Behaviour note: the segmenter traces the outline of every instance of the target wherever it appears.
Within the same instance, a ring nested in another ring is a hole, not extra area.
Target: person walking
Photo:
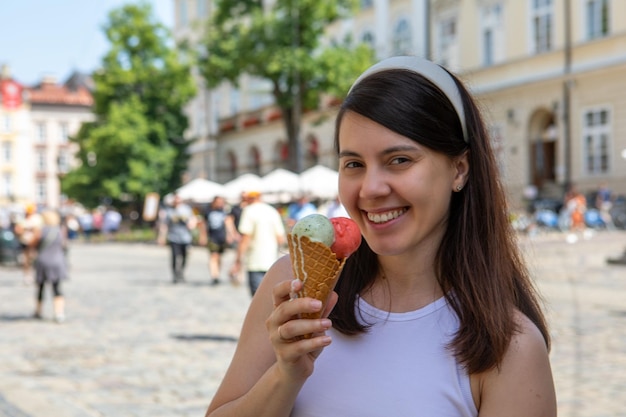
[[[43,227],[35,231],[34,246],[38,252],[34,263],[35,275],[35,281],[37,286],[36,297],[36,304],[34,318],[42,319],[42,312],[45,288],[48,284],[52,288],[53,298],[54,321],[61,323],[65,320],[65,300],[60,283],[68,278],[68,269],[66,255],[67,233],[61,223],[59,214],[55,211],[47,210],[42,213]]]
[[[286,236],[283,221],[278,211],[270,205],[261,201],[261,192],[251,191],[246,194],[246,205],[242,212],[239,227],[239,232],[241,236],[234,265],[231,274],[237,276],[245,257],[249,288],[253,297],[267,271],[279,256],[279,248],[286,244]]]
[[[340,106],[336,120],[335,147],[338,151],[340,198],[351,218],[357,223],[363,238],[360,248],[347,259],[335,291],[322,311],[322,302],[309,297],[293,298],[304,284],[294,278],[289,256],[281,257],[267,273],[251,303],[232,362],[205,415],[211,417],[414,416],[497,417],[556,416],[556,399],[549,358],[550,336],[540,302],[508,217],[509,210],[490,138],[475,101],[459,79],[439,65],[417,57],[391,57],[376,64],[359,77]],[[304,319],[302,313],[321,312],[320,319]]]
[[[226,203],[224,198],[220,196],[216,196],[203,216],[204,227],[200,227],[200,244],[206,244],[209,251],[209,270],[211,278],[211,285],[219,285],[220,279],[222,268],[222,260],[225,250],[233,245],[237,240],[237,232],[235,229],[233,216],[226,211]]]
[[[164,209],[160,215],[161,220],[158,233],[157,242],[161,245],[169,244],[171,251],[171,258],[172,280],[174,284],[185,281],[184,271],[186,266],[187,255],[189,246],[192,242],[193,238],[192,231],[197,227],[197,219],[190,206],[183,203],[181,197],[175,194],[173,198],[172,206]]]
[[[23,282],[30,285],[33,281],[32,271],[33,263],[37,254],[36,243],[36,236],[38,236],[43,226],[43,218],[37,211],[36,204],[30,203],[25,206],[24,216],[15,225],[14,230],[22,250],[23,258]]]
[[[290,204],[287,209],[287,225],[290,231],[295,223],[304,217],[317,212],[317,208],[310,200],[308,194],[303,193],[298,195],[295,201]]]

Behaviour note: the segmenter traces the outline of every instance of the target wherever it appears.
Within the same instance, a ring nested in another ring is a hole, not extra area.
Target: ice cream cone
[[[319,242],[312,241],[306,236],[297,236],[290,234],[288,236],[288,243],[292,266],[295,277],[303,282],[303,289],[298,293],[298,297],[311,297],[322,301],[324,307],[317,313],[303,314],[302,318],[312,319],[320,318],[329,296],[331,292],[334,288],[340,275],[345,263],[345,258],[339,261],[329,247]]]

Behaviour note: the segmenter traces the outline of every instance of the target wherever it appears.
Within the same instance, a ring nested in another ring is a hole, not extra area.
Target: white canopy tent
[[[317,165],[304,171],[299,175],[300,181],[300,187],[301,191],[306,193],[314,198],[327,199],[327,200],[334,199],[338,193],[338,172],[325,166]]]
[[[231,203],[235,203],[239,202],[242,192],[249,191],[262,191],[262,179],[257,175],[250,173],[246,173],[224,184],[224,197]]]
[[[261,188],[260,190],[263,194],[263,199],[269,203],[286,203],[292,200],[300,191],[300,179],[299,175],[286,169],[279,168],[272,171],[261,178]]]
[[[196,203],[209,203],[217,196],[223,196],[225,192],[224,186],[218,183],[200,178],[192,180],[175,191],[184,201]],[[167,198],[172,198],[174,194],[168,194]]]

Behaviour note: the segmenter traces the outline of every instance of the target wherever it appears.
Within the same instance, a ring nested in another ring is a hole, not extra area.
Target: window
[[[36,186],[36,199],[38,204],[46,204],[46,185],[45,180],[42,179],[37,181]]]
[[[230,91],[230,110],[232,115],[236,115],[239,111],[240,105],[240,92],[238,89],[232,88]]]
[[[59,129],[59,142],[62,144],[68,143],[69,139],[69,127],[67,123],[61,123]]]
[[[489,66],[501,61],[504,57],[504,34],[502,18],[502,6],[499,2],[492,5],[481,8],[481,38],[480,40],[482,48],[482,65]]]
[[[182,26],[187,26],[188,24],[188,17],[187,0],[179,0],[178,7],[179,7],[178,12],[179,25]]]
[[[373,0],[361,0],[360,3],[361,9],[363,10],[374,7],[373,6]]]
[[[483,66],[489,66],[493,65],[494,61],[493,53],[494,55],[493,46],[493,33],[491,29],[486,29],[483,33]]]
[[[393,51],[394,55],[405,55],[410,54],[412,49],[411,40],[411,32],[409,24],[406,19],[401,19],[398,23],[394,31],[393,40]]]
[[[609,32],[609,0],[588,0],[586,3],[586,21],[587,39],[593,39],[606,36]]]
[[[203,19],[206,17],[207,13],[207,7],[206,0],[197,0],[197,5],[196,3],[197,9],[197,18],[199,19]]]
[[[531,14],[533,41],[534,53],[540,53],[548,51],[552,48],[552,32],[553,0],[533,0]]]
[[[36,156],[37,170],[40,172],[44,172],[46,169],[46,156],[45,151],[41,150],[36,151]]]
[[[69,170],[69,164],[67,152],[60,151],[58,156],[57,163],[57,168],[59,173],[67,173]]]
[[[2,143],[2,161],[6,163],[10,163],[12,158],[12,143],[10,142],[6,141]]]
[[[363,34],[361,38],[363,44],[364,43],[371,47],[370,48],[374,49],[375,47],[375,41],[374,34],[370,31],[368,31]]]
[[[46,124],[42,122],[40,122],[36,124],[36,141],[39,143],[46,143],[47,137],[47,133]]]
[[[4,114],[2,120],[2,124],[0,127],[0,131],[7,133],[11,132],[12,127],[11,124],[11,118],[9,114]]]
[[[457,23],[456,17],[452,17],[441,20],[438,26],[438,30],[439,36],[438,41],[439,63],[444,66],[452,66],[454,62],[454,55],[456,47]]]
[[[252,146],[250,149],[250,164],[252,173],[256,174],[257,175],[261,175],[261,154],[259,148],[256,146]]]
[[[593,175],[598,174],[604,174],[609,172],[609,153],[610,131],[610,112],[606,109],[597,109],[588,111],[583,115],[583,145],[584,167],[585,173]]]
[[[10,173],[3,173],[2,180],[2,196],[6,197],[10,197],[13,195],[12,188],[12,177]]]

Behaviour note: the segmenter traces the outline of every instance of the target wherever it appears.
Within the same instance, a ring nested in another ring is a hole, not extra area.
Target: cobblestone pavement
[[[74,243],[70,249],[71,279],[64,286],[67,302],[67,321],[61,324],[53,322],[50,294],[46,298],[44,320],[32,320],[34,287],[23,283],[21,270],[0,266],[0,417],[91,417],[96,416],[117,417],[202,416],[232,356],[250,297],[247,285],[233,286],[225,278],[220,286],[209,286],[207,251],[194,247],[190,254],[186,284],[171,284],[168,249],[153,245],[104,243],[100,244]],[[626,232],[603,232],[573,244],[566,243],[564,235],[556,234],[521,239],[521,243],[545,299],[553,336],[552,362],[557,390],[560,417],[626,417],[626,266],[605,264],[606,257],[619,255],[626,247]]]

